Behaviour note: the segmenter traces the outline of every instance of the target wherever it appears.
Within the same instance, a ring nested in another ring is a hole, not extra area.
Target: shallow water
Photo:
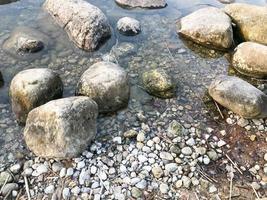
[[[206,49],[181,39],[176,33],[175,21],[181,17],[199,8],[211,5],[222,8],[224,5],[215,0],[169,0],[166,8],[157,10],[137,9],[122,9],[112,0],[87,0],[92,4],[96,5],[104,11],[108,18],[113,29],[112,37],[94,53],[85,52],[76,48],[69,40],[66,34],[42,9],[43,0],[22,0],[18,1],[0,0],[0,70],[3,74],[4,84],[0,89],[0,166],[14,159],[19,153],[28,154],[23,145],[22,134],[23,127],[19,127],[15,121],[9,104],[8,89],[12,77],[21,70],[38,67],[47,67],[59,72],[65,86],[64,97],[73,95],[77,81],[83,72],[93,63],[101,60],[112,52],[116,53],[115,60],[130,73],[131,86],[131,98],[128,108],[117,113],[117,115],[99,116],[99,137],[108,138],[114,135],[118,135],[132,127],[141,127],[141,122],[136,121],[136,114],[141,112],[147,117],[154,119],[155,123],[163,125],[155,128],[163,130],[170,121],[175,119],[186,124],[197,124],[204,128],[208,125],[218,128],[225,125],[224,122],[216,123],[212,117],[217,114],[213,105],[209,106],[209,99],[206,94],[209,83],[216,75],[228,73],[229,64],[228,59],[228,54]],[[26,26],[34,28],[46,34],[51,40],[51,44],[43,51],[32,56],[19,57],[6,53],[1,46],[3,42],[15,28],[21,26]],[[164,68],[172,74],[177,82],[177,97],[169,100],[163,100],[152,97],[142,90],[140,83],[139,76],[144,70],[157,67]],[[119,18],[125,16],[131,16],[141,21],[142,27],[142,33],[133,37],[127,37],[120,34],[116,31],[116,23]],[[239,0],[238,2],[244,2],[262,5],[266,5],[265,0]]]

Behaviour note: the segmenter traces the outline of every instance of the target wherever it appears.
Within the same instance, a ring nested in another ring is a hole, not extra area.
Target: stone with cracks
[[[102,11],[97,7],[83,0],[45,0],[44,7],[56,21],[68,34],[70,39],[80,48],[88,51],[92,51],[96,49],[105,39],[111,35],[111,31],[109,23],[106,17]]]
[[[70,97],[51,101],[41,106],[34,109],[29,113],[24,132],[24,138],[29,149],[38,156],[48,158],[72,158],[80,155],[88,146],[95,136],[96,132],[96,120],[98,113],[98,106],[90,97]]]
[[[196,43],[209,47],[219,49],[227,49],[232,47],[233,41],[233,33],[231,21],[230,17],[226,15],[223,11],[217,8],[213,7],[207,7],[198,10],[184,17],[178,21],[178,33],[184,37],[193,41]]]

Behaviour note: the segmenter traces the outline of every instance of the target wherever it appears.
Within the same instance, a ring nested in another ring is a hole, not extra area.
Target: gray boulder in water
[[[217,102],[223,106],[227,108],[240,115],[241,117],[250,119],[257,118],[267,118],[267,96],[261,91],[252,85],[245,81],[237,77],[229,76],[219,76],[212,82],[209,88],[209,93],[212,98]]]
[[[27,27],[19,27],[15,29],[14,29],[10,36],[9,37],[3,44],[3,48],[7,51],[12,54],[19,54],[34,53],[40,51],[47,46],[50,42],[48,36],[37,30]]]
[[[267,7],[265,6],[259,6],[241,3],[235,3],[227,5],[224,9],[224,11],[230,16],[237,27],[237,30],[240,36],[246,41],[251,41],[267,45]]]
[[[121,5],[122,6],[130,7],[135,8],[135,7],[148,8],[163,8],[167,6],[166,0],[115,0],[117,4]]]
[[[244,42],[239,45],[236,49],[232,59],[232,64],[236,70],[245,75],[252,77],[260,78],[264,78],[267,77],[267,46],[253,42]]]
[[[122,34],[129,35],[134,35],[138,34],[141,30],[141,26],[139,21],[133,18],[128,17],[124,17],[120,19],[119,19],[117,23],[117,28]]]
[[[19,72],[12,80],[10,86],[10,92],[9,90],[12,105],[12,109],[15,114],[16,118],[19,123],[24,124],[27,118],[28,113],[33,109],[51,100],[56,99],[61,97],[63,93],[63,85],[59,75],[50,69],[42,68],[37,68],[33,69],[30,69]]]
[[[80,48],[88,51],[92,51],[96,49],[105,39],[111,35],[111,31],[109,23],[106,17],[102,11],[98,7],[94,6],[86,1],[82,0],[45,0],[44,7],[56,21],[68,34],[71,40]]]
[[[227,49],[233,46],[233,33],[231,21],[230,17],[221,10],[217,8],[213,7],[207,7],[198,10],[184,17],[178,21],[178,33],[186,38],[191,40],[199,44],[209,47],[219,49]]]
[[[76,95],[79,95],[91,97],[98,105],[100,114],[101,113],[114,112],[123,107],[127,106],[129,97],[130,89],[128,79],[128,74],[123,68],[116,64],[109,62],[99,62],[89,67],[89,69],[84,72],[79,81],[77,87],[76,91]]]
[[[96,103],[91,98],[85,97],[70,97],[51,101],[34,109],[29,113],[24,131],[24,138],[29,149],[38,156],[49,158],[72,158],[80,155],[85,150],[96,135],[96,120],[98,113],[98,108]]]

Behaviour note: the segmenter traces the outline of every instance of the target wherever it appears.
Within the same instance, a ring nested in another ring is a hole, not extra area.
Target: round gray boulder
[[[252,85],[241,79],[237,77],[227,76],[219,76],[212,82],[209,88],[209,93],[212,98],[217,102],[223,106],[238,114],[244,118],[263,118],[267,117],[267,96],[261,91]]]
[[[48,12],[55,20],[68,34],[71,40],[80,48],[88,51],[92,51],[96,49],[99,45],[102,42],[111,35],[111,31],[109,23],[106,17],[102,11],[98,7],[94,6],[86,1],[82,0],[56,0],[58,1],[50,0],[45,0],[44,7]]]
[[[232,47],[233,41],[233,34],[232,25],[230,17],[221,10],[217,8],[213,7],[207,7],[198,10],[184,17],[178,21],[178,33],[183,36],[199,44],[209,47],[219,49],[227,49]]]
[[[104,113],[117,111],[119,109],[127,106],[129,97],[130,90],[128,80],[128,76],[125,70],[119,66],[113,63],[109,62],[98,62],[90,67],[84,73],[81,77],[77,85],[76,94],[77,95],[87,96],[92,98],[98,105],[99,109],[99,112]]]
[[[238,45],[238,46],[235,50],[235,52],[232,59],[232,64],[236,70],[245,75],[258,78],[263,78],[267,77],[267,46],[260,44],[252,42],[245,42]]]
[[[161,98],[171,98],[175,96],[175,89],[176,87],[174,82],[171,76],[163,69],[154,69],[147,71],[142,74],[142,80],[144,87],[148,93]]]
[[[141,30],[141,26],[139,21],[133,18],[128,17],[124,17],[120,19],[119,19],[117,23],[117,28],[122,34],[129,35],[134,35],[138,34]]]
[[[15,114],[16,118],[19,123],[24,124],[27,118],[28,113],[33,109],[51,100],[56,99],[62,97],[63,91],[63,85],[61,80],[58,74],[49,69],[43,68],[37,68],[35,69],[30,69],[19,72],[12,80],[10,86],[10,92],[9,90],[12,105],[12,109]]]
[[[31,151],[38,156],[49,158],[72,158],[80,155],[88,146],[96,134],[96,120],[98,113],[98,108],[96,103],[91,98],[85,97],[70,97],[51,101],[41,106],[34,109],[29,113],[24,132],[24,137],[27,145]]]

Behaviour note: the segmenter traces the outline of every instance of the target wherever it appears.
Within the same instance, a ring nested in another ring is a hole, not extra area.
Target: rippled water
[[[47,67],[57,71],[63,80],[65,88],[64,96],[70,96],[74,94],[76,84],[81,74],[93,63],[100,60],[111,52],[116,52],[116,61],[129,72],[131,80],[131,99],[127,109],[120,111],[117,115],[101,116],[99,120],[99,135],[107,137],[117,135],[131,127],[136,127],[140,126],[136,119],[136,114],[142,112],[147,116],[162,124],[162,129],[171,119],[176,119],[186,124],[199,124],[204,127],[208,124],[219,127],[212,117],[219,114],[213,112],[211,107],[207,104],[209,100],[206,94],[206,89],[212,79],[219,74],[226,74],[229,68],[228,55],[196,46],[190,42],[184,41],[177,36],[175,21],[181,17],[199,8],[211,5],[219,7],[224,5],[215,0],[169,0],[166,8],[157,10],[137,9],[124,9],[117,6],[113,0],[87,0],[92,4],[96,5],[104,11],[108,18],[113,29],[112,37],[96,52],[90,53],[77,49],[69,40],[66,34],[42,9],[43,0],[0,0],[0,70],[3,74],[4,84],[0,89],[0,164],[11,160],[20,152],[25,152],[22,137],[22,128],[17,125],[10,109],[8,90],[12,77],[21,70],[38,67]],[[25,26],[35,28],[50,37],[51,43],[46,50],[32,56],[20,57],[8,54],[2,48],[2,43],[16,27]],[[145,69],[163,67],[172,74],[177,82],[177,97],[169,100],[163,100],[152,97],[143,91],[140,83],[139,76]],[[142,33],[134,37],[121,36],[115,29],[117,20],[123,16],[131,16],[141,21],[142,27]],[[266,5],[265,0],[240,0],[236,2],[244,2],[262,5]]]

